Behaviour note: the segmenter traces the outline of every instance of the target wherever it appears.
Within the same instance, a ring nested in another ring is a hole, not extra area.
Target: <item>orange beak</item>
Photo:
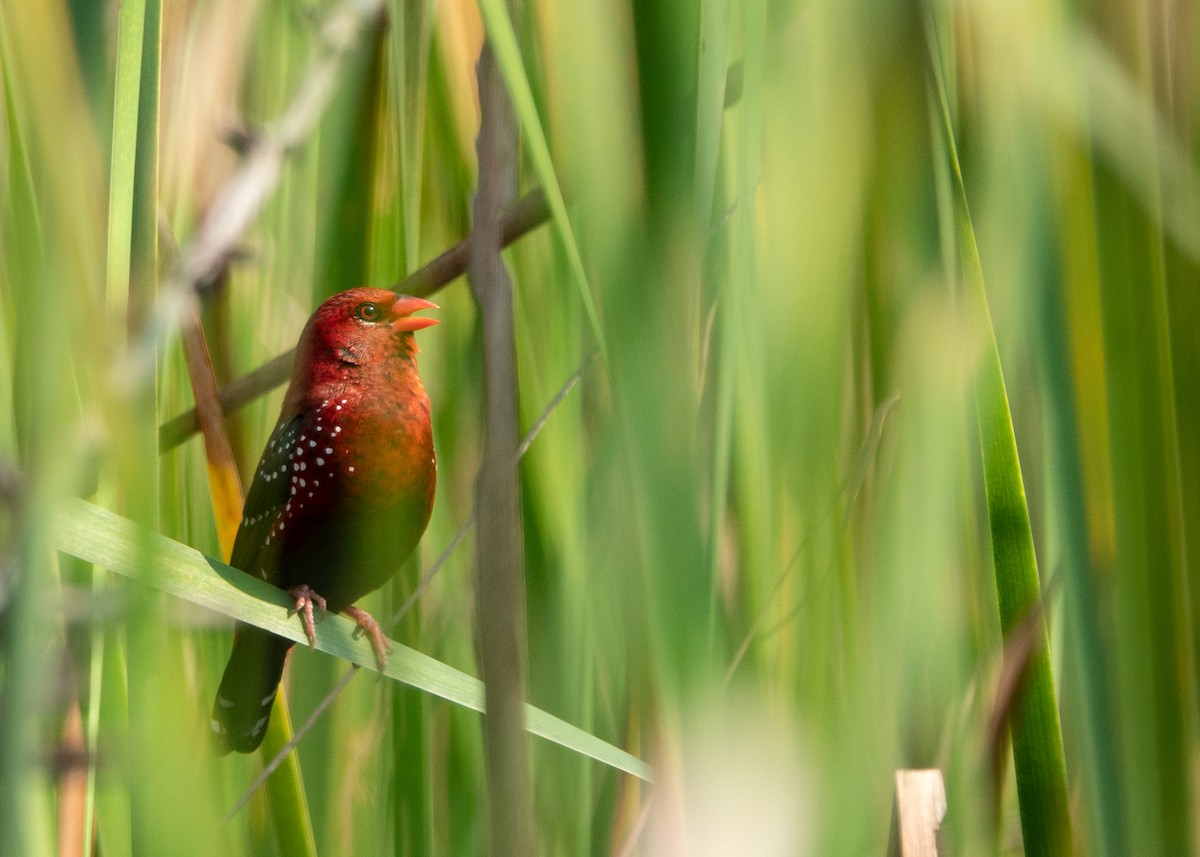
[[[392,305],[391,312],[393,320],[390,325],[394,333],[411,332],[438,324],[439,320],[430,318],[412,316],[414,312],[425,309],[439,309],[438,305],[421,298],[404,295],[399,295]]]

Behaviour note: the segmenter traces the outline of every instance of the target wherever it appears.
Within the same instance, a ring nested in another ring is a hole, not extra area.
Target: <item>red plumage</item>
[[[418,373],[413,332],[438,322],[411,314],[436,305],[427,301],[378,289],[360,288],[334,295],[317,309],[302,333],[281,415],[255,472],[232,553],[231,564],[293,593],[311,643],[313,605],[351,615],[368,631],[382,667],[385,639],[372,618],[352,603],[382,585],[411,554],[424,531],[432,509],[436,472],[429,403]],[[291,641],[240,622],[235,631],[234,646],[213,705],[212,728],[219,751],[252,752],[262,741]]]

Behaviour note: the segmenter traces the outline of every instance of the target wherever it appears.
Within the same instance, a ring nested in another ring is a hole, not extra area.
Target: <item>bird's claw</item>
[[[303,584],[286,590],[297,600],[288,615],[303,614],[304,629],[311,648],[315,648],[315,631],[314,604],[321,609],[322,617],[327,611],[326,600],[306,585]]]
[[[342,611],[347,615],[355,620],[359,627],[355,632],[355,636],[364,633],[370,638],[379,672],[383,673],[387,660],[387,653],[392,651],[392,646],[376,620],[367,611],[352,605]]]

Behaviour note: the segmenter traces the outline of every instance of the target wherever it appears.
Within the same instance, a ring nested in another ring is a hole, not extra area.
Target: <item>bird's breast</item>
[[[349,394],[328,398],[315,413],[310,437],[301,443],[301,473],[311,472],[315,479],[327,478],[338,486],[344,501],[351,506],[365,505],[375,509],[409,505],[429,494],[437,474],[428,402],[421,390],[416,394],[356,400]]]

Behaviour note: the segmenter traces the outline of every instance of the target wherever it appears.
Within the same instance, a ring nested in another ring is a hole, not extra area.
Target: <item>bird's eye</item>
[[[378,322],[382,315],[382,310],[378,304],[370,302],[365,302],[356,306],[353,311],[353,315],[360,320],[370,323]]]

